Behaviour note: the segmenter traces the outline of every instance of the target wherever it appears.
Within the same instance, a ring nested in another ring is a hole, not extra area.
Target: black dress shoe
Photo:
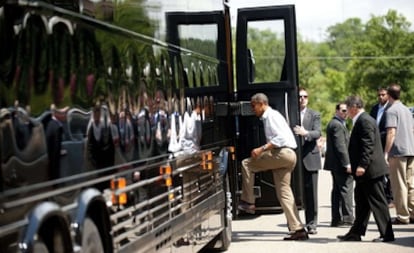
[[[353,225],[353,222],[347,221],[338,221],[336,222],[331,222],[331,227],[348,227]]]
[[[376,242],[390,242],[395,241],[395,238],[393,237],[387,238],[389,237],[379,237],[374,239],[371,241]]]
[[[409,220],[408,222],[401,221],[400,219],[396,218],[393,220],[392,219],[392,224],[395,225],[408,225],[409,224]]]
[[[255,210],[256,208],[254,204],[251,204],[244,201],[241,201],[238,206],[238,209],[246,213],[251,214],[255,214]]]
[[[348,233],[344,235],[338,235],[337,238],[341,241],[361,241],[361,236],[356,234]]]
[[[308,240],[309,238],[307,233],[305,229],[300,229],[302,230],[298,230],[288,236],[283,238],[283,240]]]
[[[332,227],[339,227],[342,222],[343,221],[332,221],[330,225]]]
[[[347,221],[343,221],[341,225],[343,227],[349,227],[353,225],[353,222]]]
[[[310,234],[317,234],[317,230],[314,228],[308,228],[307,233]]]

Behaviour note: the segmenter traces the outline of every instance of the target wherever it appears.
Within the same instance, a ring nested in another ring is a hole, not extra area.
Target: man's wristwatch
[[[266,149],[266,145],[263,145],[262,147],[262,151],[265,151]]]

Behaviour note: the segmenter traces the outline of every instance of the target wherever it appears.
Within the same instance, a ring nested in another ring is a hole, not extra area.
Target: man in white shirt
[[[291,232],[289,236],[285,237],[284,240],[308,240],[308,235],[299,217],[297,208],[292,190],[290,185],[291,181],[291,175],[296,164],[297,158],[294,150],[297,146],[295,138],[286,120],[280,113],[269,106],[267,96],[262,93],[258,93],[251,97],[251,106],[256,116],[261,118],[263,122],[266,139],[266,143],[262,146],[255,148],[251,151],[251,157],[247,158],[242,161],[242,194],[239,209],[249,213],[254,213],[255,209],[255,197],[253,193],[254,179],[254,173],[263,171],[272,170],[277,197],[286,216],[288,225]]]

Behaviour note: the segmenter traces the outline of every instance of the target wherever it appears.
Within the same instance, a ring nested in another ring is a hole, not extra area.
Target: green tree
[[[375,102],[376,88],[379,86],[386,86],[393,82],[398,83],[402,86],[403,90],[402,99],[406,101],[412,101],[414,97],[414,90],[410,90],[414,82],[414,71],[412,67],[414,63],[414,35],[410,31],[410,23],[403,16],[398,14],[395,10],[391,10],[384,16],[373,16],[367,23],[364,28],[365,36],[355,42],[352,51],[353,58],[349,65],[347,73],[347,85],[353,93],[360,94],[371,105]]]
[[[358,18],[351,18],[343,22],[332,26],[327,29],[328,36],[327,41],[327,46],[331,49],[330,53],[324,61],[325,62],[324,66],[342,71],[345,71],[355,44],[358,41],[365,37],[362,21]]]
[[[252,50],[255,61],[255,82],[272,82],[280,80],[281,75],[282,71],[285,54],[285,49],[284,38],[279,34],[273,32],[269,29],[261,30],[253,28],[249,28],[248,33],[248,48]]]
[[[298,45],[299,69],[299,75],[300,85],[306,88],[310,96],[309,101],[309,106],[321,113],[321,120],[322,130],[327,125],[333,114],[335,105],[339,101],[344,99],[345,82],[344,73],[335,69],[332,65],[332,61],[329,60],[331,56],[337,53],[333,50],[332,50],[328,43],[324,43],[306,42],[299,40]]]

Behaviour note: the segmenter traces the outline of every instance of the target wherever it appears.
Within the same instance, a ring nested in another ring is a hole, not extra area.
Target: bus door
[[[202,129],[201,148],[208,147],[228,147],[234,145],[233,138],[234,130],[231,126],[233,122],[232,117],[229,117],[229,109],[228,102],[233,90],[231,29],[230,24],[230,15],[227,6],[224,11],[198,12],[170,12],[166,13],[167,29],[167,38],[170,59],[172,63],[173,81],[173,88],[180,96],[190,100],[197,106],[201,105],[202,113]],[[231,192],[231,198],[226,194],[225,206],[228,213],[237,208],[228,208],[235,203],[230,200],[235,196],[236,189],[233,180],[237,180],[236,173],[236,163],[233,159],[229,159],[226,176],[229,181],[224,180],[226,193]],[[205,232],[212,228],[217,229],[221,225],[213,224],[218,221],[211,220],[209,224],[210,228],[203,227]],[[225,221],[225,228],[231,228],[231,215],[227,214]],[[229,237],[231,237],[231,231],[227,229],[222,231],[230,231]],[[202,217],[202,213],[197,215]]]
[[[282,6],[260,7],[238,9],[236,51],[237,103],[239,108],[239,112],[235,119],[238,133],[238,157],[240,161],[249,156],[252,149],[265,144],[263,125],[259,119],[254,115],[250,105],[250,97],[260,91],[268,96],[270,106],[277,110],[285,116],[290,126],[294,126],[300,122],[298,100],[298,75],[296,37],[295,10],[293,5]],[[256,212],[279,212],[282,208],[277,200],[271,171],[255,174]],[[302,206],[302,190],[301,159],[298,160],[292,179],[292,187],[298,207]],[[301,145],[298,144],[297,156],[301,157]]]
[[[233,86],[231,73],[228,68],[233,64],[228,63],[231,58],[231,45],[228,34],[231,34],[229,23],[229,13],[226,14],[221,11],[212,11],[210,12],[168,12],[166,16],[167,20],[167,40],[169,44],[169,51],[173,72],[173,89],[182,96],[189,98],[194,102],[195,106],[201,105],[202,109],[203,133],[202,144],[210,144],[227,138],[230,131],[228,127],[231,121],[227,122],[227,107],[215,108],[215,104],[223,105],[228,101],[229,93],[229,87]]]

